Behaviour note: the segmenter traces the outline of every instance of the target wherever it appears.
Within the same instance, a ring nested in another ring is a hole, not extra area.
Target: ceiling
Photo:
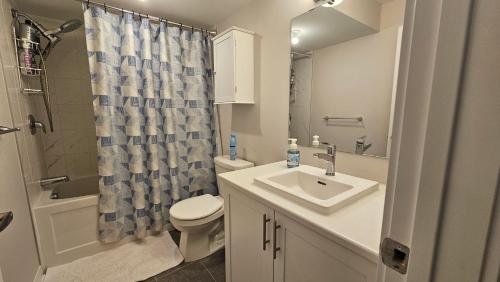
[[[138,12],[181,22],[185,24],[191,24],[205,28],[211,28],[254,0],[104,0],[91,0],[98,2],[104,2],[108,5],[114,6]],[[65,20],[72,18],[82,18],[82,10],[80,2],[73,0],[15,0],[20,10],[30,14],[47,17]]]
[[[306,52],[318,49],[371,34],[377,31],[333,8],[324,7],[320,6],[301,15],[293,19],[292,24],[292,33],[296,30],[300,30],[298,37],[300,42],[292,46],[293,51],[300,52]]]

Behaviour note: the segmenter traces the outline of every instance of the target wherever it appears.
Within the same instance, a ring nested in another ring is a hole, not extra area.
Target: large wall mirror
[[[397,66],[399,62],[399,44],[402,29],[400,25],[382,26],[382,18],[378,21],[363,20],[362,15],[368,11],[381,14],[383,4],[377,0],[365,0],[367,6],[362,14],[355,10],[361,7],[341,7],[351,0],[345,0],[339,5],[321,5],[293,19],[291,26],[291,54],[289,116],[289,137],[298,139],[298,145],[311,146],[314,135],[318,135],[321,142],[335,143],[339,151],[387,157],[390,149],[395,90],[397,78]]]

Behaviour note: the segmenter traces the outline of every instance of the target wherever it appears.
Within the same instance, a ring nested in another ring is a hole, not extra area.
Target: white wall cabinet
[[[254,104],[254,36],[253,32],[235,27],[234,26],[213,38],[214,54],[215,98],[215,104],[231,103]]]
[[[345,247],[311,230],[295,221],[291,218],[230,187],[225,186],[225,212],[226,256],[226,281],[236,282],[253,281],[307,282],[311,281],[320,282],[372,282],[376,281],[377,264],[357,254]]]

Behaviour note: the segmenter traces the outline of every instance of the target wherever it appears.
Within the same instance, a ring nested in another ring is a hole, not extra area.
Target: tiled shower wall
[[[49,176],[67,175],[71,178],[77,178],[97,174],[97,150],[89,69],[86,51],[85,35],[83,26],[77,30],[63,35],[63,39],[53,50],[48,58],[47,67],[53,107],[54,131],[43,135],[43,141],[47,171]],[[58,20],[36,17],[41,23],[48,27],[59,26],[62,22]]]
[[[86,48],[84,31],[83,27],[74,32],[63,34],[63,39],[53,50],[48,58],[47,62],[49,85],[51,92],[54,121],[54,132],[50,132],[42,97],[36,96],[28,96],[20,94],[19,81],[17,76],[16,61],[11,29],[12,19],[10,11],[12,3],[7,0],[2,0],[5,5],[0,18],[0,55],[6,78],[10,105],[12,110],[15,125],[23,130],[15,134],[21,156],[22,166],[30,202],[33,206],[39,195],[41,188],[38,182],[41,178],[49,176],[67,175],[73,178],[97,174],[96,147],[96,142],[88,61],[86,55]],[[33,114],[36,119],[43,122],[47,128],[46,135],[40,131],[36,135],[31,135],[27,124],[27,114]],[[59,26],[63,21],[33,16],[48,28]]]
[[[16,141],[19,149],[24,179],[31,206],[38,198],[40,191],[39,179],[46,176],[46,167],[42,143],[41,133],[35,135],[31,135],[27,123],[27,117],[30,113],[36,116],[40,116],[43,112],[40,111],[41,97],[27,96],[20,94],[19,81],[17,73],[16,59],[11,27],[12,21],[11,8],[15,7],[12,1],[8,0],[2,0],[0,12],[0,52],[1,64],[3,68],[7,90],[14,126],[21,128],[21,132],[16,132]]]

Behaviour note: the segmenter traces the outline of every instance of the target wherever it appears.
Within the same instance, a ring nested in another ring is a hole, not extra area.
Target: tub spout
[[[67,182],[71,179],[67,176],[56,176],[58,177],[53,177],[43,178],[40,180],[40,184],[43,188],[44,187],[57,183],[63,182]]]

